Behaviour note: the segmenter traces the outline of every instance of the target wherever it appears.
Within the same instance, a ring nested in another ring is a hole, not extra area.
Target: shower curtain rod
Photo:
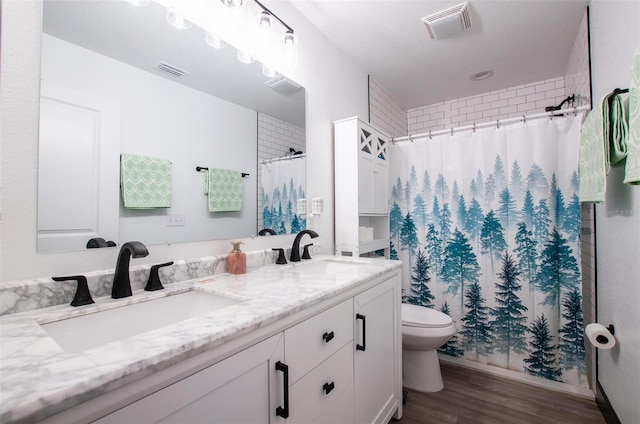
[[[582,111],[591,110],[589,105],[576,107],[529,115],[523,115],[519,117],[512,118],[501,120],[496,120],[470,125],[447,129],[428,132],[414,135],[392,138],[392,143],[407,141],[414,141],[415,139],[435,136],[438,135],[458,132],[470,130],[474,130],[478,128],[493,126],[497,126],[497,128],[504,124],[510,124],[518,122],[525,122],[529,120],[547,117],[552,118],[556,116],[572,113],[576,114]]]
[[[301,154],[293,155],[289,155],[282,157],[269,159],[265,159],[260,162],[260,164],[264,164],[288,160],[293,160],[293,159],[306,157],[306,154]]]

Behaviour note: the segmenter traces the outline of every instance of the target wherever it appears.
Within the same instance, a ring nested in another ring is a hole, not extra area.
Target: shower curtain
[[[439,350],[446,354],[548,379],[586,387],[584,356],[580,256],[580,206],[578,196],[578,149],[581,115],[531,120],[506,126],[467,131],[396,143],[391,149],[392,207],[390,213],[391,239],[391,256],[403,260],[403,302],[426,306],[448,313],[456,323],[458,333]]]
[[[270,163],[262,163],[263,208],[262,212],[264,228],[271,228],[278,234],[295,234],[306,228],[306,216],[303,212],[298,214],[298,200],[305,199],[306,175],[306,157],[294,157],[280,160]]]

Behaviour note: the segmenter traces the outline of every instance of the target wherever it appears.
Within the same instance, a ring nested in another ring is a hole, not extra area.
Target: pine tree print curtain
[[[436,309],[451,315],[459,331],[440,351],[450,355],[570,384],[586,386],[582,313],[580,254],[580,206],[578,196],[578,148],[581,116],[534,120],[511,125],[443,135],[392,145],[391,156],[392,207],[390,217],[392,243],[391,254],[403,261],[403,301]]]
[[[300,157],[262,164],[263,208],[263,227],[273,229],[277,234],[296,234],[302,230],[306,229],[306,216],[297,214],[297,203],[299,199],[305,199],[306,175],[306,157]]]

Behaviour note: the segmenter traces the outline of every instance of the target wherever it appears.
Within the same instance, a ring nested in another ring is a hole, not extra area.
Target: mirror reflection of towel
[[[172,163],[168,160],[132,154],[121,154],[121,190],[125,208],[136,209],[165,208],[171,207],[172,195]]]
[[[243,194],[242,175],[240,171],[216,168],[209,167],[208,176],[208,198],[209,212],[218,212],[241,211],[242,207]]]

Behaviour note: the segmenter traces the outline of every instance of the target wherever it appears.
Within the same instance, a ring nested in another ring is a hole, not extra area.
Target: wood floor
[[[392,420],[390,424],[445,424],[449,423],[466,424],[484,423],[517,424],[604,424],[605,422],[595,402],[590,400],[541,388],[441,362],[441,366],[445,389],[439,392],[426,394],[408,390],[403,417],[400,421]]]

